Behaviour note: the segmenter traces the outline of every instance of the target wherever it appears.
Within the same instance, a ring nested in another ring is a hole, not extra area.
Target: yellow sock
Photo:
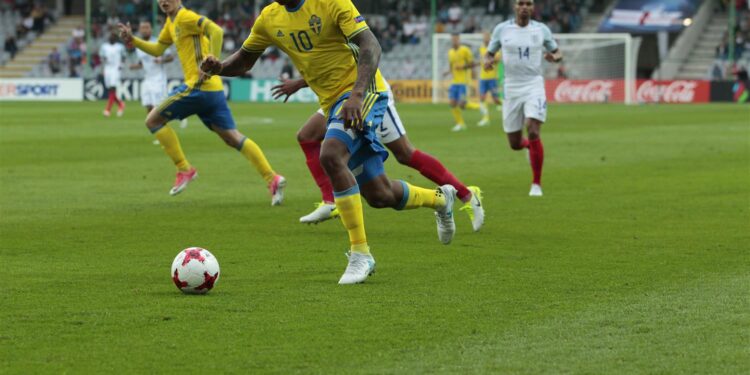
[[[476,102],[467,102],[465,106],[466,109],[473,110],[479,110],[480,108],[480,104]]]
[[[435,209],[444,207],[447,204],[444,196],[440,190],[428,189],[415,186],[404,181],[400,181],[404,190],[404,196],[399,208],[397,209],[414,209],[424,207]]]
[[[246,137],[238,149],[250,162],[254,166],[257,171],[267,183],[271,183],[275,175],[275,173],[271,167],[260,147],[253,141]]]
[[[452,107],[451,110],[453,116],[456,124],[461,125],[465,125],[464,120],[462,114],[462,109],[459,107]]]
[[[167,155],[171,158],[173,162],[179,171],[187,171],[192,168],[185,156],[181,147],[180,142],[175,131],[167,125],[165,125],[153,133],[154,135]]]
[[[355,185],[351,188],[342,192],[334,192],[335,202],[341,219],[348,233],[350,242],[351,251],[366,254],[370,253],[366,238],[363,215],[363,208],[358,185]]]

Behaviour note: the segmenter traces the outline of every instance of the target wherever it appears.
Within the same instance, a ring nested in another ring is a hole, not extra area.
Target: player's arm
[[[544,58],[549,62],[558,63],[562,61],[563,57],[562,53],[559,48],[557,43],[552,36],[551,30],[545,25],[544,25],[542,30],[544,39],[543,44],[547,52],[546,52]]]
[[[224,33],[222,28],[213,22],[208,20],[204,30],[204,34],[206,35],[210,42],[210,46],[211,54],[216,57],[220,59],[223,45],[223,37]]]
[[[158,42],[149,42],[137,37],[133,36],[131,27],[129,23],[125,24],[119,23],[118,26],[121,40],[126,44],[131,43],[137,48],[155,57],[161,56],[171,43],[165,43],[162,39],[161,34]],[[162,34],[165,33],[163,29]]]
[[[372,81],[376,73],[380,59],[381,53],[381,48],[379,43],[370,29],[364,29],[349,40],[359,47],[359,57],[357,65],[357,78],[349,97],[342,105],[341,113],[344,119],[344,123],[345,127],[353,127],[360,130],[364,129],[364,121],[362,111],[363,103],[366,89]]]
[[[485,64],[485,69],[490,70],[494,69],[495,64],[499,61],[499,56],[495,56],[502,46],[501,41],[502,32],[504,27],[502,23],[501,25],[496,26],[492,33],[490,41],[487,47],[487,52],[484,60]]]
[[[221,61],[216,57],[209,55],[201,64],[200,69],[207,74],[231,77],[243,75],[252,68],[258,59],[263,53],[267,47],[271,45],[271,40],[266,35],[265,30],[264,13],[260,14],[252,28],[250,34],[243,44],[241,48],[223,61]]]

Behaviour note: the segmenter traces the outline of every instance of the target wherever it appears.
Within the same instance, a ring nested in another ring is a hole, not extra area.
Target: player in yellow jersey
[[[490,124],[490,118],[489,111],[487,107],[487,99],[488,94],[493,101],[497,106],[501,105],[498,89],[498,77],[495,68],[487,69],[487,50],[491,37],[490,32],[484,32],[483,37],[483,44],[479,50],[480,62],[479,66],[480,70],[479,93],[480,97],[480,111],[483,117],[477,125],[480,126],[485,126]],[[494,58],[496,64],[501,58],[501,54],[497,53]]]
[[[388,107],[389,98],[385,82],[378,72],[381,49],[377,40],[358,11],[350,0],[277,0],[263,9],[241,49],[222,62],[209,56],[202,65],[202,70],[210,74],[229,76],[241,75],[251,68],[267,47],[275,45],[289,56],[311,89],[318,95],[321,106],[327,118],[327,131],[320,152],[320,161],[333,186],[335,203],[350,240],[350,253],[348,265],[338,284],[351,284],[363,282],[374,270],[375,262],[370,252],[365,233],[361,195],[374,208],[390,207],[398,210],[425,207],[436,210],[439,240],[447,244],[452,240],[455,230],[452,205],[455,199],[456,189],[448,184],[434,190],[414,186],[402,181],[388,179],[384,172],[383,163],[388,154],[376,136],[376,129],[382,122]]]
[[[226,144],[239,150],[250,162],[267,183],[272,196],[272,205],[281,204],[286,183],[284,177],[274,172],[258,145],[238,131],[224,96],[223,85],[220,77],[209,77],[200,71],[200,64],[206,56],[220,56],[224,30],[209,19],[183,7],[180,0],[158,0],[159,6],[168,15],[157,42],[150,42],[133,36],[130,25],[119,24],[120,36],[125,43],[132,43],[137,48],[153,56],[161,56],[170,45],[175,44],[185,79],[184,84],[175,89],[169,97],[147,115],[146,126],[157,139],[177,167],[177,178],[169,194],[175,195],[184,190],[190,182],[197,177],[197,171],[186,159],[176,133],[166,122],[175,119],[183,119],[191,115],[197,115],[207,127],[221,137]]]
[[[451,130],[455,132],[467,129],[462,112],[463,109],[479,109],[478,103],[467,103],[468,87],[473,71],[474,64],[473,55],[470,49],[466,46],[461,44],[460,38],[460,34],[454,33],[451,40],[452,46],[448,53],[448,57],[450,68],[444,75],[452,75],[452,81],[449,90],[449,99],[452,113],[455,121],[455,126]]]

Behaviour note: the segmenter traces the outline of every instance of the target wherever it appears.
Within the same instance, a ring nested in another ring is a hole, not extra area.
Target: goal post
[[[636,70],[637,56],[633,37],[626,33],[582,33],[580,34],[553,34],[565,59],[559,64],[553,64],[543,61],[543,68],[548,98],[556,102],[609,102],[635,104]],[[432,46],[432,103],[443,103],[448,101],[447,91],[452,77],[443,75],[449,70],[448,52],[451,47],[451,34],[439,33],[433,35]],[[474,54],[475,61],[479,61],[479,50],[483,42],[483,34],[461,34],[461,43],[468,46]],[[469,98],[477,98],[477,85],[474,81],[469,88]]]

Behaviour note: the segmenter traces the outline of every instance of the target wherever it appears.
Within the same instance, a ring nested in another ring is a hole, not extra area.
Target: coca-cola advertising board
[[[567,103],[588,103],[625,102],[625,80],[607,80],[549,80],[545,82],[548,102]],[[667,81],[647,80],[637,80],[632,94],[635,103],[704,103],[710,101],[710,82],[698,80],[671,80]]]

